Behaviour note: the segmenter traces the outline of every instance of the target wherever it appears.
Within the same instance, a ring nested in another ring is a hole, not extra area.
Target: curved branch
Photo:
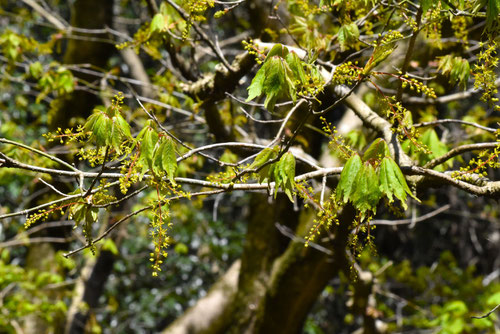
[[[487,131],[491,133],[495,133],[498,129],[493,128],[480,125],[476,123],[461,120],[455,119],[438,119],[440,120],[436,120],[427,122],[418,123],[411,126],[416,128],[421,127],[432,126],[440,124],[457,123],[461,124],[468,125]]]
[[[403,166],[401,168],[402,172],[408,175],[418,175],[431,178],[430,179],[442,181],[444,183],[449,184],[457,188],[465,191],[471,194],[479,196],[483,196],[493,198],[500,198],[500,181],[487,181],[484,185],[480,186],[468,183],[464,181],[458,180],[449,175],[450,172],[444,173],[438,172],[434,170],[416,166]],[[423,179],[418,181],[421,182],[425,180]]]
[[[491,149],[496,147],[500,144],[497,142],[493,142],[489,143],[481,143],[464,145],[454,148],[444,155],[434,159],[430,161],[422,167],[431,169],[439,165],[456,156],[466,152],[477,150],[487,149]]]

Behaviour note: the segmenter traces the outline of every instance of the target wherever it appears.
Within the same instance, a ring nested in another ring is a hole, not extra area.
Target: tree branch
[[[453,157],[466,152],[477,150],[492,149],[498,147],[499,143],[497,142],[492,142],[490,143],[482,143],[463,145],[452,149],[444,155],[434,159],[425,164],[423,168],[431,169],[445,162]]]

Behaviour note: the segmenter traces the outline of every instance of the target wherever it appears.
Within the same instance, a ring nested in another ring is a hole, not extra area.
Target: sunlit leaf
[[[353,186],[357,175],[361,169],[362,163],[360,156],[358,154],[354,154],[346,163],[341,173],[339,182],[336,189],[336,195],[337,199],[345,203],[347,203],[350,197],[354,190]]]
[[[363,160],[365,161],[374,160],[379,160],[387,156],[390,156],[390,152],[388,147],[386,143],[383,139],[379,138],[373,142],[365,152],[363,156]]]
[[[338,39],[341,49],[342,52],[346,50],[351,46],[357,42],[360,34],[357,25],[354,23],[349,23],[351,24],[342,25],[339,30],[338,33]]]
[[[353,191],[350,197],[350,199],[356,209],[363,213],[369,211],[376,212],[377,205],[381,197],[381,193],[379,189],[379,180],[374,168],[370,163],[364,163],[357,174],[353,184],[354,184]]]
[[[174,185],[176,184],[175,181],[176,172],[178,167],[177,163],[175,149],[176,151],[176,144],[172,138],[169,137],[165,139],[163,150],[161,151],[162,159],[162,166],[164,171],[165,171],[170,182]]]

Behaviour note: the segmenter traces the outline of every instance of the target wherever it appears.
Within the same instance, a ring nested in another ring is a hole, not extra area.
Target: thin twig
[[[472,126],[486,131],[491,133],[495,133],[498,129],[493,128],[480,125],[480,124],[475,123],[456,119],[441,119],[433,121],[418,123],[411,126],[416,128],[421,127],[432,126],[442,124],[456,123],[461,124]]]
[[[481,319],[485,318],[489,316],[494,312],[500,307],[500,304],[499,304],[496,306],[491,310],[487,313],[481,316],[471,316],[471,318],[477,319]]]
[[[122,223],[132,217],[146,210],[153,209],[156,205],[150,205],[130,213],[119,220],[112,225],[104,232],[98,237],[92,241],[92,243],[78,248],[62,255],[67,258],[85,249],[90,247],[103,239],[116,228]],[[196,196],[208,195],[217,194],[224,190],[216,190],[214,191],[206,191],[194,193],[178,196],[174,196],[167,199],[164,201],[169,201],[184,198]]]
[[[390,226],[403,225],[421,222],[431,218],[449,209],[452,205],[448,204],[435,210],[414,219],[412,218],[408,219],[396,220],[374,220],[370,221],[370,225],[388,225]]]
[[[235,71],[225,58],[223,54],[220,49],[214,43],[210,38],[200,27],[196,22],[191,22],[192,26],[201,38],[201,39],[205,41],[208,45],[215,53],[219,59],[227,69],[228,71],[233,72]],[[171,0],[166,0],[183,18],[187,22],[189,22],[189,17],[187,13],[179,6],[175,2]]]
[[[497,142],[491,142],[489,143],[485,143],[469,144],[460,146],[452,149],[445,154],[430,161],[424,165],[424,169],[425,168],[431,169],[441,164],[454,157],[463,153],[472,151],[477,150],[492,149],[498,147],[499,143]]]
[[[32,147],[25,145],[25,144],[6,139],[7,138],[0,138],[0,143],[3,143],[17,146],[28,150],[34,152],[51,160],[69,168],[70,169],[74,171],[78,171],[78,169],[66,162],[54,156],[42,151]]]
[[[38,178],[39,181],[50,188],[55,192],[60,195],[64,197],[66,197],[70,196],[70,195],[63,193],[56,188],[52,185],[47,182],[41,178]]]
[[[97,176],[93,179],[90,186],[83,196],[81,197],[86,198],[90,194],[93,188],[97,181],[103,173],[105,169],[106,160],[107,160],[109,152],[109,146],[106,146],[105,151],[105,153],[101,170],[100,171]]]

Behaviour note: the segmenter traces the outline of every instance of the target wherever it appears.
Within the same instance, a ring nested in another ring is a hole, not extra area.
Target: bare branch
[[[33,0],[21,0],[25,3],[31,7],[43,17],[52,24],[58,29],[61,30],[65,30],[69,27],[67,23],[66,24],[62,22],[57,18],[49,12],[46,10],[35,1]]]
[[[487,313],[481,316],[472,316],[471,318],[477,319],[481,319],[485,318],[489,316],[494,312],[500,307],[500,304],[499,304],[496,306],[491,310]]]
[[[370,221],[370,225],[387,225],[392,226],[401,225],[412,224],[424,221],[433,217],[449,209],[452,205],[448,204],[437,209],[419,217],[415,219],[411,218],[410,219],[394,220],[374,220]]]
[[[53,161],[65,166],[74,171],[78,171],[78,169],[66,162],[54,156],[42,151],[26,145],[21,143],[9,140],[5,138],[0,138],[0,143],[10,144],[13,145],[29,150],[47,158]]]

